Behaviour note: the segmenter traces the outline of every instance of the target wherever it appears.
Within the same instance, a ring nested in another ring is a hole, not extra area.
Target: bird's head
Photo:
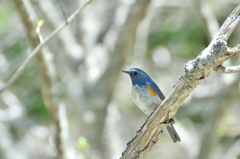
[[[137,84],[137,85],[141,86],[142,85],[146,85],[146,82],[152,81],[150,77],[149,77],[147,73],[146,74],[143,70],[136,68],[132,68],[127,71],[121,71],[129,75],[131,81],[133,86]]]

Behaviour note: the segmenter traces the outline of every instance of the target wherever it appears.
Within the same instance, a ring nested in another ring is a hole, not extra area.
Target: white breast
[[[161,101],[159,97],[157,96],[153,96],[149,93],[148,88],[149,87],[145,86],[140,87],[137,85],[136,85],[132,87],[132,93],[133,99],[135,103],[144,113],[149,115],[150,114],[160,105]]]

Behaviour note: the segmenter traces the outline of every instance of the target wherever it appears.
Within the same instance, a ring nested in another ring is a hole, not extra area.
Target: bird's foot
[[[142,129],[144,127],[148,120],[151,116],[152,114],[147,118],[147,119],[143,125],[139,127],[141,128],[137,131],[136,132],[137,135]]]
[[[144,124],[142,124],[144,125],[139,127],[141,128],[137,131],[136,132],[137,135],[142,129],[150,118],[154,112],[152,112],[148,117]],[[174,119],[173,118],[173,120],[174,120]]]
[[[137,131],[136,132],[137,135],[142,129],[145,125],[148,120],[146,120],[144,124],[142,124],[144,125],[139,127],[141,128]]]
[[[154,112],[153,112],[148,116],[147,120],[151,117]]]
[[[172,118],[165,120],[167,121],[165,121],[160,124],[167,124],[171,123],[175,124],[174,116],[170,117]]]

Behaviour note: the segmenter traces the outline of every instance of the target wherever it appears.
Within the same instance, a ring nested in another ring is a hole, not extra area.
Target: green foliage
[[[156,46],[159,45],[167,45],[173,55],[177,57],[184,58],[191,58],[196,56],[203,48],[207,46],[206,33],[206,31],[202,25],[198,25],[196,24],[192,26],[186,25],[184,26],[178,30],[174,30],[170,27],[162,28],[157,32],[150,33],[149,37],[148,46],[148,50],[147,57],[151,56],[152,49]]]
[[[35,92],[38,94],[32,95],[30,101],[29,99],[27,104],[28,106],[28,115],[32,118],[36,120],[41,123],[46,122],[48,123],[50,120],[50,116],[48,111],[44,104],[42,96],[40,92]]]
[[[79,137],[78,140],[78,144],[77,142],[76,147],[80,149],[84,149],[88,148],[89,144],[88,140],[84,137]]]
[[[43,101],[43,98],[41,92],[40,82],[38,74],[38,72],[36,72],[36,67],[34,61],[29,64],[29,65],[20,77],[16,82],[16,85],[19,87],[15,87],[14,92],[17,94],[19,94],[19,99],[23,102],[26,107],[28,114],[28,116],[40,123],[47,123],[51,121],[49,112],[48,111]]]
[[[44,20],[42,19],[37,19],[37,24],[38,26],[42,26],[44,24]]]
[[[26,48],[27,46],[25,41],[20,41],[7,50],[5,54],[8,59],[17,58],[25,49],[26,51]]]

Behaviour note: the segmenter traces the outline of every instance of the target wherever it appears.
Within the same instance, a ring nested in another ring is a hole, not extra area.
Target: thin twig
[[[226,73],[227,74],[240,72],[240,65],[236,66],[225,67],[221,65],[215,68],[214,69],[215,72],[220,73]]]
[[[10,79],[4,86],[0,88],[0,94],[6,89],[12,85],[20,76],[25,69],[26,67],[29,63],[41,49],[46,43],[47,43],[54,37],[64,28],[75,19],[78,14],[89,4],[93,1],[91,0],[90,0],[87,2],[82,6],[75,10],[71,16],[63,23],[57,28],[47,37],[40,43],[39,44],[30,54],[27,58],[21,65]]]
[[[65,12],[61,4],[58,0],[55,1],[58,3],[58,4],[64,17],[67,23],[67,17]]]
[[[218,66],[213,69],[213,70],[218,73],[225,73],[227,74],[240,72],[240,65],[236,66],[225,67],[221,65]],[[227,51],[227,55],[232,56],[233,56],[238,52],[240,51],[240,44],[236,45],[236,46],[232,48],[228,48]]]
[[[228,48],[227,52],[230,54],[234,55],[238,52],[240,51],[240,44],[237,44],[236,46],[232,48]]]
[[[37,24],[36,31],[37,34],[40,42],[43,42],[44,39],[42,34],[41,33],[41,25]]]

